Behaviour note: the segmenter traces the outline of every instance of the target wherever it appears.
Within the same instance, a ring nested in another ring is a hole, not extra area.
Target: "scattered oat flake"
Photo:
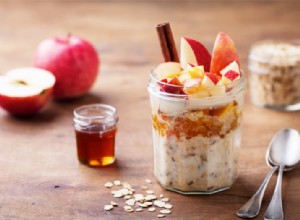
[[[135,202],[135,200],[134,199],[130,199],[126,201],[126,204],[130,206],[134,206]]]
[[[151,194],[147,195],[146,194],[145,200],[147,201],[151,201],[156,199],[158,198],[154,195]]]
[[[170,214],[171,212],[171,210],[169,209],[164,209],[160,210],[160,213],[165,214]]]
[[[144,203],[140,203],[139,206],[144,208],[148,207],[148,205]]]
[[[155,200],[153,204],[156,206],[161,208],[165,206],[165,203],[161,201],[157,200]]]
[[[110,202],[112,206],[118,206],[118,204],[113,201]]]
[[[152,182],[150,179],[146,179],[145,182],[149,184],[153,183]]]
[[[129,194],[129,190],[125,188],[121,189],[118,191],[124,195],[124,196]]]
[[[115,180],[114,183],[115,186],[120,186],[121,185],[121,181],[117,180]]]
[[[131,199],[131,195],[127,195],[123,198],[127,200],[130,199]]]
[[[104,186],[107,188],[109,188],[113,187],[113,183],[111,182],[106,182]]]
[[[169,202],[171,200],[168,198],[162,198],[161,201],[165,202]]]
[[[146,186],[141,186],[142,191],[143,190],[147,190],[149,188]]]
[[[134,211],[132,207],[130,206],[124,206],[124,210],[128,212],[133,212]]]
[[[154,191],[150,190],[145,191],[148,193],[146,194],[154,194]]]
[[[165,196],[162,194],[161,193],[159,197],[162,198]]]
[[[164,208],[168,209],[172,209],[173,206],[170,204],[166,204],[165,203]]]
[[[116,194],[115,192],[113,196],[116,198],[120,198],[124,196],[122,192],[116,192]]]
[[[162,214],[158,214],[157,217],[160,218],[164,218],[166,216]]]
[[[113,205],[105,205],[104,208],[104,210],[108,211],[113,209]]]
[[[135,211],[138,212],[142,212],[144,210],[141,208],[136,208]]]
[[[144,202],[145,205],[150,206],[154,204],[151,202]]]
[[[145,199],[143,195],[141,194],[134,194],[134,197],[135,201],[143,201]]]
[[[152,212],[156,211],[156,208],[155,207],[152,207],[148,208],[149,213],[150,212]]]

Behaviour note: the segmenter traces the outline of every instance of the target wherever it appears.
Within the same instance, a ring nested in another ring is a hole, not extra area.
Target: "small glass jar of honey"
[[[73,117],[76,139],[78,160],[83,164],[93,167],[98,167],[105,166],[111,164],[115,161],[115,136],[117,131],[117,127],[118,117],[116,109],[112,106],[103,104],[91,104],[79,107],[74,110],[74,119]]]

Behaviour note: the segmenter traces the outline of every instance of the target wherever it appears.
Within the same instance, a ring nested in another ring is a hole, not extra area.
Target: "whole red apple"
[[[78,97],[88,92],[88,91],[92,86],[96,79],[98,72],[100,61],[96,50],[91,43],[79,37],[68,34],[70,35],[46,39],[40,43],[36,51],[34,59],[34,66],[45,69],[51,72],[55,75],[56,81],[54,88],[53,95],[55,99],[70,99]]]

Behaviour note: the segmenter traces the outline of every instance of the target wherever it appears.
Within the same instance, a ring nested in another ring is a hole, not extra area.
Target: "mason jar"
[[[264,40],[266,41],[257,42],[252,45],[249,53],[248,60],[249,78],[251,101],[255,105],[272,109],[283,110],[287,111],[300,110],[300,46],[299,42],[293,41],[286,41]]]
[[[243,73],[238,80],[226,85],[225,93],[218,95],[201,98],[195,98],[182,94],[172,94],[161,91],[160,88],[161,83],[158,79],[156,73],[151,72],[148,87],[150,98],[152,117],[152,127],[154,155],[154,174],[159,183],[166,189],[184,194],[212,194],[230,188],[237,178],[238,174],[239,151],[241,142],[241,132],[242,110],[244,100],[245,86],[245,78]],[[217,87],[212,88],[207,88],[208,93]],[[168,86],[178,86],[168,84]]]

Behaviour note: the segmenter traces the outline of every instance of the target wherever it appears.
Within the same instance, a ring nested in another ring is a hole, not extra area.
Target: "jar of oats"
[[[295,41],[293,42],[268,40],[256,43],[250,49],[248,60],[248,67],[250,75],[250,91],[252,103],[258,106],[274,109],[290,111],[296,110],[300,110],[300,43]]]

